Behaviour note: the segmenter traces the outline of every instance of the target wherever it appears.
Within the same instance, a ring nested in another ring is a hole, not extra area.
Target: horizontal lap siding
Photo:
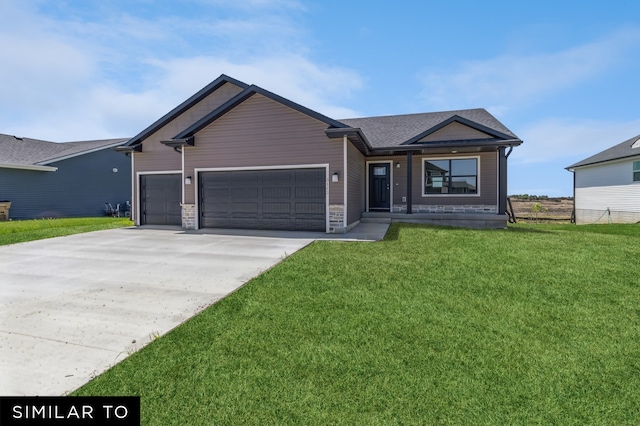
[[[195,176],[194,168],[257,167],[315,164],[330,164],[329,175],[337,171],[342,176],[343,161],[342,157],[343,147],[341,141],[329,140],[324,132],[328,125],[263,96],[256,94],[196,134],[194,147],[185,147],[185,174]],[[342,180],[338,183],[330,183],[330,204],[342,204]],[[187,203],[196,203],[196,184],[185,193]]]
[[[171,148],[159,143],[164,140],[169,140],[240,92],[241,88],[230,83],[225,83],[224,85],[151,135],[142,142],[142,153],[136,153],[135,164],[136,172],[172,170],[181,170],[181,156]]]
[[[145,139],[142,143],[142,152],[134,152],[134,163],[135,173],[170,171],[182,170],[182,161],[181,154],[159,142],[169,140],[214,110],[240,92],[243,89],[230,83],[225,84]],[[136,192],[133,196],[133,202],[137,203],[138,195]],[[137,191],[136,184],[133,191]]]
[[[347,154],[348,160],[347,166],[348,176],[347,221],[347,225],[355,222],[361,218],[362,212],[366,211],[365,181],[366,177],[365,172],[365,157],[352,144],[348,142]]]
[[[497,153],[494,151],[469,154],[461,154],[448,156],[444,155],[429,156],[414,154],[412,164],[412,186],[413,190],[412,203],[416,205],[497,205]],[[446,158],[471,157],[480,156],[480,196],[422,196],[423,179],[422,174],[422,163],[425,158]],[[392,171],[393,193],[393,205],[407,204],[401,198],[407,196],[407,156],[402,156],[376,157],[368,157],[367,161],[393,161]],[[400,168],[395,167],[400,162]]]
[[[131,173],[129,158],[110,149],[105,149],[53,163],[49,166],[58,167],[58,171],[38,171],[0,168],[0,200],[8,200],[12,202],[10,209],[10,218],[18,219],[101,216],[105,214],[105,203],[111,203],[115,209],[117,203],[122,205],[131,200]]]
[[[626,222],[631,223],[638,221],[640,212],[640,182],[633,182],[633,160],[637,161],[638,157],[626,160],[575,169],[575,204],[576,222],[580,224],[600,222],[605,223],[609,221],[622,223]]]
[[[498,188],[497,177],[498,164],[497,161],[497,152],[486,152],[466,154],[461,154],[449,156],[443,156],[444,158],[471,157],[480,156],[479,166],[480,168],[479,184],[480,192],[479,196],[422,196],[422,163],[423,159],[431,157],[425,156],[419,156],[417,164],[414,164],[413,177],[414,187],[413,200],[413,204],[438,205],[497,205]]]

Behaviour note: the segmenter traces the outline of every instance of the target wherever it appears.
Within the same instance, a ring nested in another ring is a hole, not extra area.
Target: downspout
[[[407,178],[406,176],[407,184],[407,209],[406,214],[412,214],[412,196],[413,190],[412,185],[412,157],[413,151],[407,151]]]
[[[505,156],[505,158],[509,159],[508,158],[511,153],[513,149],[513,146],[511,145],[509,145],[509,149]]]
[[[348,164],[348,139],[346,135],[343,138],[343,205],[344,203],[343,212],[343,224],[344,232],[347,232],[348,222],[348,170],[347,172]]]

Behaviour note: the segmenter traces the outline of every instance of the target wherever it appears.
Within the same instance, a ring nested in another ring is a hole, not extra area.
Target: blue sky
[[[116,0],[3,0],[0,4],[0,57],[0,133],[57,141],[133,136],[222,73],[275,92],[335,119],[485,107],[525,142],[509,158],[509,193],[560,196],[572,194],[572,175],[563,168],[640,133],[640,4],[637,0],[583,1],[436,1],[178,0],[174,1]]]

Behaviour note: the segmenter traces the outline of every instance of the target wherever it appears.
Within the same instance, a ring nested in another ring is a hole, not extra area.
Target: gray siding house
[[[506,227],[507,158],[512,149],[523,142],[485,109],[479,109],[335,120],[259,87],[222,75],[117,149],[131,154],[133,174],[133,217],[137,225],[154,224],[179,225],[186,229],[227,228],[306,230],[334,233],[346,232],[362,220],[411,221],[480,227]]]
[[[567,167],[574,175],[574,216],[577,224],[605,223],[633,223],[640,222],[640,134]]]
[[[70,217],[97,216],[105,215],[105,203],[111,203],[114,207],[118,203],[123,204],[131,200],[131,160],[112,149],[125,143],[129,139],[118,139],[57,143],[0,134],[0,200],[11,201],[9,217],[15,219],[49,218]]]

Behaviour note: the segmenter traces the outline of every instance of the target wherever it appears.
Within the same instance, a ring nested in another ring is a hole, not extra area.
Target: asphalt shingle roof
[[[598,163],[629,157],[640,155],[640,147],[633,148],[634,143],[640,140],[640,135],[637,135],[623,142],[576,163],[566,168],[569,169],[583,166]]]
[[[361,129],[374,149],[399,146],[439,124],[455,116],[461,117],[518,140],[519,138],[483,108],[473,109],[400,115],[344,119],[338,121],[352,127]]]
[[[104,147],[116,145],[120,143],[124,144],[129,138],[83,141],[58,143],[28,138],[20,138],[10,135],[0,134],[0,164],[20,166],[37,165],[45,165],[61,158],[78,155]]]

